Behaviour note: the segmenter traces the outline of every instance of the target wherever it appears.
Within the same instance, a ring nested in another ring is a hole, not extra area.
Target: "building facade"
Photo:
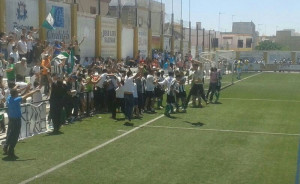
[[[292,51],[300,51],[300,34],[296,32],[292,29],[286,29],[288,30],[284,30],[278,31],[276,33],[275,42],[287,48]]]

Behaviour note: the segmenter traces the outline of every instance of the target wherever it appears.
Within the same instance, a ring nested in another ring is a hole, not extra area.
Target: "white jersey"
[[[173,93],[178,92],[178,84],[175,78],[170,76],[168,77],[163,81],[162,82],[158,82],[161,86],[165,86],[167,89],[167,94],[170,95],[176,95]]]

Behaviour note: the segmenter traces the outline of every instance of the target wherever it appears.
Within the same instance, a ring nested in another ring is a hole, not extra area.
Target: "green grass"
[[[164,117],[102,148],[55,171],[33,181],[32,183],[121,183],[136,183],[156,183],[234,184],[279,184],[294,183],[296,171],[299,136],[279,135],[272,135],[267,133],[299,134],[300,128],[299,122],[300,96],[299,74],[269,73],[264,73],[235,84],[221,92],[220,104],[211,104],[201,109],[189,108],[187,113],[172,114],[172,118]],[[110,114],[103,114],[86,120],[62,128],[63,134],[55,136],[39,135],[19,142],[16,148],[17,155],[20,157],[19,161],[1,161],[0,168],[0,183],[17,183],[32,177],[50,168],[109,140],[133,128],[123,125],[125,121],[116,122],[109,119]],[[160,115],[164,111],[159,111],[155,114],[145,114],[143,120],[133,120],[134,126],[140,125]],[[248,133],[238,132],[221,132],[218,130],[249,131]],[[223,77],[225,82],[231,80],[231,75]],[[243,75],[243,78],[254,74],[250,73]],[[265,132],[263,135],[255,132]]]

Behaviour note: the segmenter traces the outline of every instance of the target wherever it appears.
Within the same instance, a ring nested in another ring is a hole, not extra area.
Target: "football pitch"
[[[1,154],[0,173],[0,184],[12,183],[73,184],[93,183],[138,184],[241,184],[284,184],[297,183],[298,151],[300,132],[300,73],[250,73],[242,75],[244,79],[221,91],[220,103],[206,105],[202,108],[188,108],[186,113],[171,114],[171,118],[163,116],[163,110],[159,110],[154,114],[144,114],[143,119],[136,119],[126,124],[122,114],[118,114],[119,121],[110,120],[110,114],[101,114],[74,124],[62,127],[62,135],[41,134],[21,141],[17,144],[16,153],[20,158],[15,161],[10,160]],[[223,83],[230,83],[231,75],[224,77]]]

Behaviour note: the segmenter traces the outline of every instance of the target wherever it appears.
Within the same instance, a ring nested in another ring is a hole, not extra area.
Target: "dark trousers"
[[[23,57],[27,59],[27,53],[25,54],[19,54],[19,59],[21,60]],[[14,61],[17,62],[19,61]]]
[[[4,115],[5,114],[1,115],[0,116],[0,130],[4,132],[6,131],[5,123],[4,118],[5,120]]]
[[[7,148],[8,148],[8,153],[10,154],[14,154],[14,149],[18,141],[19,136],[21,128],[21,118],[9,118],[8,129],[7,133],[6,142],[4,147]]]
[[[217,86],[217,83],[210,83],[208,92],[207,92],[206,96],[207,100],[209,96],[209,92],[210,94],[211,92],[209,100],[212,101],[213,99],[213,95],[215,94]]]
[[[106,97],[107,101],[108,111],[112,113],[112,118],[116,118],[116,94],[115,89],[110,89],[112,90],[108,90],[107,93],[107,99]]]
[[[132,115],[133,110],[134,102],[133,94],[124,94],[125,108],[125,116],[127,117],[129,121],[131,121]]]
[[[120,108],[122,113],[124,113],[125,115],[124,107],[125,109],[124,104],[125,106],[124,102],[124,98],[116,98],[116,106],[115,107],[116,109]]]
[[[6,131],[5,122],[5,117],[3,113],[1,116],[0,114],[0,129],[3,133],[4,132]],[[0,108],[4,108],[4,104],[2,102],[0,105]]]
[[[78,116],[79,108],[80,104],[80,100],[78,96],[74,96],[73,98],[72,96],[73,108],[73,116],[76,117]]]
[[[70,118],[70,117],[72,114],[73,104],[72,97],[69,95],[67,95],[64,100],[64,106],[66,113],[66,117],[69,118]]]
[[[16,76],[16,82],[25,82],[25,76],[22,76],[18,74]]]
[[[41,78],[42,85],[44,86],[44,94],[48,95],[50,89],[48,77],[47,75],[42,75]]]
[[[100,88],[99,96],[100,110],[101,111],[105,112],[107,107],[107,103],[106,102],[107,100],[105,92],[103,88]]]
[[[145,106],[144,101],[144,93],[138,92],[138,104],[139,112],[141,112],[144,108],[144,104]]]
[[[59,131],[60,128],[63,122],[62,115],[63,105],[62,105],[63,103],[55,101],[50,101],[50,118],[51,118],[53,123],[54,131],[55,132]]]
[[[33,50],[31,50],[27,52],[27,61],[28,59],[27,64],[30,64],[33,60]]]
[[[207,100],[205,96],[203,84],[193,84],[193,85],[191,89],[187,98],[186,105],[187,108],[189,102],[192,95],[197,96],[201,96],[201,97],[204,101],[208,101]]]
[[[100,88],[97,87],[95,91],[94,89],[94,105],[96,112],[100,112]]]
[[[95,109],[97,112],[104,111],[105,107],[106,107],[105,100],[105,92],[103,88],[101,88],[97,87],[97,88],[94,92],[94,103]]]

